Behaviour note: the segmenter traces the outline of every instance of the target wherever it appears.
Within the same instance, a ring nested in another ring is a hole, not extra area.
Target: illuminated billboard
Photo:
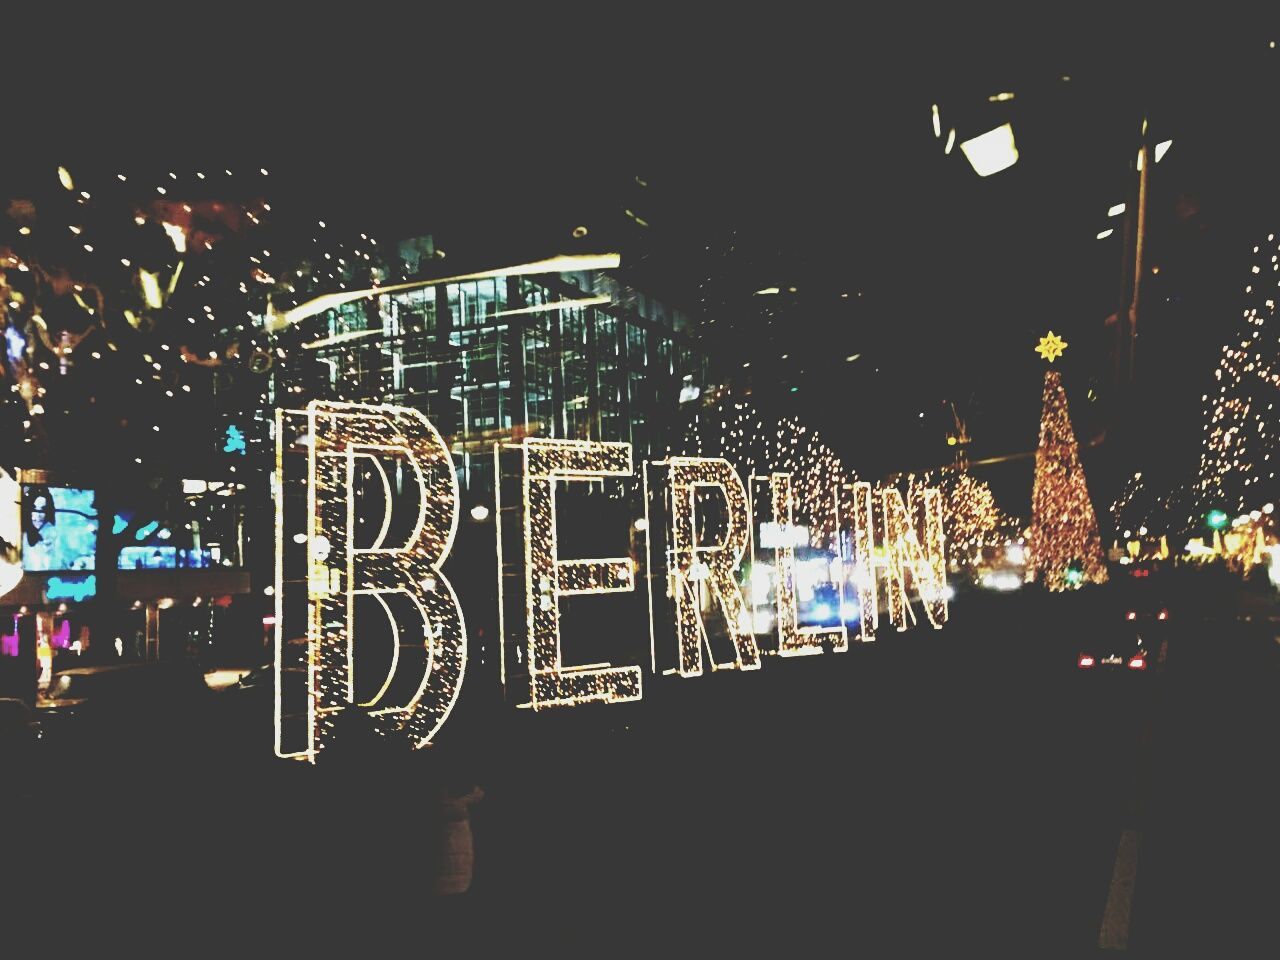
[[[22,512],[23,568],[29,571],[94,570],[98,523],[93,491],[85,489],[26,484],[23,488]]]

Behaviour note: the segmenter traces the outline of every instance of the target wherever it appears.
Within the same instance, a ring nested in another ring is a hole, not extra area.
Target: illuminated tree
[[[1198,474],[1194,487],[1194,511],[1188,520],[1195,523],[1210,509],[1223,508],[1235,514],[1274,500],[1277,492],[1275,468],[1280,446],[1276,425],[1280,415],[1274,407],[1280,400],[1280,330],[1275,322],[1277,290],[1280,285],[1280,246],[1272,233],[1265,244],[1255,245],[1241,324],[1223,349],[1215,374],[1214,389],[1202,397],[1205,403],[1204,435]]]
[[[856,473],[847,467],[816,431],[804,426],[796,417],[766,418],[749,402],[723,398],[718,402],[700,407],[686,424],[680,443],[671,451],[690,456],[724,457],[734,465],[745,482],[753,475],[765,476],[778,471],[792,474],[797,517],[809,527],[816,543],[834,536],[838,527],[835,494],[856,479]],[[840,503],[840,516],[852,517],[851,505]]]
[[[1100,541],[1097,519],[1089,495],[1068,410],[1066,395],[1058,371],[1051,370],[1046,373],[1039,445],[1037,452],[1033,491],[1031,535],[1029,545],[1031,574],[1051,591],[1071,589],[1085,582],[1103,583],[1108,576]]]
[[[1017,535],[1019,522],[1001,510],[988,483],[975,477],[962,466],[957,465],[921,474],[912,474],[907,478],[910,497],[914,503],[920,487],[937,487],[942,490],[944,501],[944,524],[949,562],[966,563],[976,559],[984,547],[1001,545]]]
[[[285,352],[261,327],[270,303],[280,310],[314,294],[375,283],[377,242],[365,235],[345,247],[323,221],[311,221],[307,230],[268,231],[271,205],[260,196],[268,181],[266,169],[189,171],[143,174],[43,166],[34,176],[7,181],[0,216],[0,445],[9,454],[6,465],[45,471],[56,483],[94,488],[99,525],[95,563],[98,600],[94,635],[111,635],[119,550],[141,539],[116,510],[146,506],[144,513],[180,500],[182,478],[205,477],[247,482],[254,469],[269,470],[273,448],[262,421],[250,424],[252,410],[270,406],[266,372]]]

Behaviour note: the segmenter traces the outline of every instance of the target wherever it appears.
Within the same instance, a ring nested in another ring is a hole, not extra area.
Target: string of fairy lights
[[[936,488],[941,491],[944,508],[944,525],[949,560],[953,563],[978,562],[984,549],[1008,545],[1021,535],[1021,522],[998,506],[989,483],[975,476],[958,464],[940,469],[906,474],[900,481],[904,481],[910,499],[914,502],[918,491],[924,488]]]
[[[1280,243],[1274,233],[1252,248],[1239,326],[1223,346],[1212,375],[1212,388],[1201,396],[1204,418],[1198,459],[1192,480],[1165,485],[1153,484],[1138,471],[1125,482],[1111,509],[1116,531],[1124,537],[1186,533],[1205,538],[1207,517],[1219,510],[1233,516],[1248,516],[1277,500],[1276,462],[1280,455],[1276,404],[1280,402],[1280,330],[1275,321],[1280,275]]]
[[[1265,245],[1254,245],[1249,281],[1244,290],[1250,301],[1244,310],[1238,338],[1224,345],[1214,377],[1217,389],[1202,396],[1205,407],[1204,435],[1194,499],[1201,508],[1221,507],[1239,513],[1258,501],[1274,499],[1275,459],[1278,450],[1275,403],[1280,400],[1280,331],[1274,322],[1280,277],[1280,244],[1271,233]]]

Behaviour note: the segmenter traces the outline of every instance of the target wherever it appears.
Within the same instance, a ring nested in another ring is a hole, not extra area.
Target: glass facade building
[[[449,442],[457,460],[461,488],[474,493],[493,489],[493,442],[534,436],[631,442],[638,459],[665,449],[666,432],[682,402],[696,397],[707,389],[707,363],[693,336],[688,317],[595,271],[548,275],[488,278],[424,286],[355,301],[306,320],[294,334],[301,342],[275,370],[275,395],[282,404],[296,407],[313,398],[392,403],[424,411]]]

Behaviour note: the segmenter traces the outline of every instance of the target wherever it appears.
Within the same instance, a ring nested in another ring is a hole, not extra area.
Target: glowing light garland
[[[874,641],[879,622],[877,587],[877,566],[875,559],[874,522],[872,487],[868,482],[858,482],[853,485],[854,557],[854,579],[857,589],[860,612],[860,639],[864,642]]]
[[[458,489],[451,456],[439,433],[420,412],[404,408],[313,401],[308,407],[308,645],[309,649],[308,716],[311,739],[306,754],[313,760],[333,735],[333,716],[355,703],[354,646],[356,640],[355,601],[358,596],[373,596],[386,612],[395,637],[392,665],[377,694],[359,706],[367,708],[381,734],[404,733],[416,748],[427,744],[446,720],[458,696],[466,665],[466,633],[460,604],[439,567],[449,552],[458,522]],[[386,503],[379,531],[371,547],[356,547],[354,475],[358,459],[372,465],[381,476]],[[386,544],[393,506],[392,489],[378,456],[403,458],[417,489],[417,519],[403,544]],[[386,600],[393,593],[407,597],[419,616],[421,629],[402,634]],[[383,704],[383,696],[406,671],[413,691],[403,703]],[[277,663],[277,699],[283,695],[283,675]],[[285,477],[276,476],[282,489]]]
[[[586,481],[631,475],[633,454],[630,443],[527,439],[523,442],[523,464],[526,614],[531,705],[536,709],[552,706],[570,706],[591,701],[616,702],[641,699],[641,667],[594,664],[590,667],[569,668],[562,663],[559,622],[560,598],[575,594],[629,592],[635,589],[630,558],[562,560],[558,555],[555,487],[558,481]]]
[[[823,653],[825,643],[830,643],[834,652],[844,652],[848,649],[847,626],[799,628],[795,580],[795,551],[788,538],[783,536],[775,550],[776,588],[776,614],[780,656],[797,656]],[[774,473],[771,478],[774,521],[784,530],[790,531],[793,524],[793,503],[791,477],[785,473]]]
[[[929,622],[936,628],[941,628],[948,618],[945,548],[941,492],[935,488],[923,488],[918,493],[923,521],[924,541],[922,546],[899,489],[889,487],[881,490],[882,515],[885,533],[884,547],[888,586],[888,605],[891,621],[900,631],[917,622],[908,600],[907,585],[909,579],[919,596]]]
[[[699,589],[708,588],[721,609],[735,653],[734,661],[717,662],[712,651],[712,669],[734,668],[749,670],[760,669],[760,653],[754,638],[746,628],[746,607],[734,577],[748,544],[750,519],[745,486],[727,459],[675,457],[668,459],[672,498],[671,591],[676,599],[676,620],[680,676],[700,676],[703,671],[703,646],[711,651],[699,603]],[[727,509],[726,537],[720,545],[699,545],[695,514],[696,495],[699,488],[719,489]]]
[[[923,543],[899,490],[891,486],[880,489],[882,542],[877,547],[874,534],[873,490],[869,483],[859,482],[854,485],[855,578],[861,610],[860,640],[874,640],[879,621],[877,583],[881,570],[886,580],[887,607],[891,623],[900,631],[918,622],[909,602],[908,583],[916,591],[931,625],[940,629],[948,619],[944,522],[942,494],[935,488],[915,488],[912,499],[922,517]]]

